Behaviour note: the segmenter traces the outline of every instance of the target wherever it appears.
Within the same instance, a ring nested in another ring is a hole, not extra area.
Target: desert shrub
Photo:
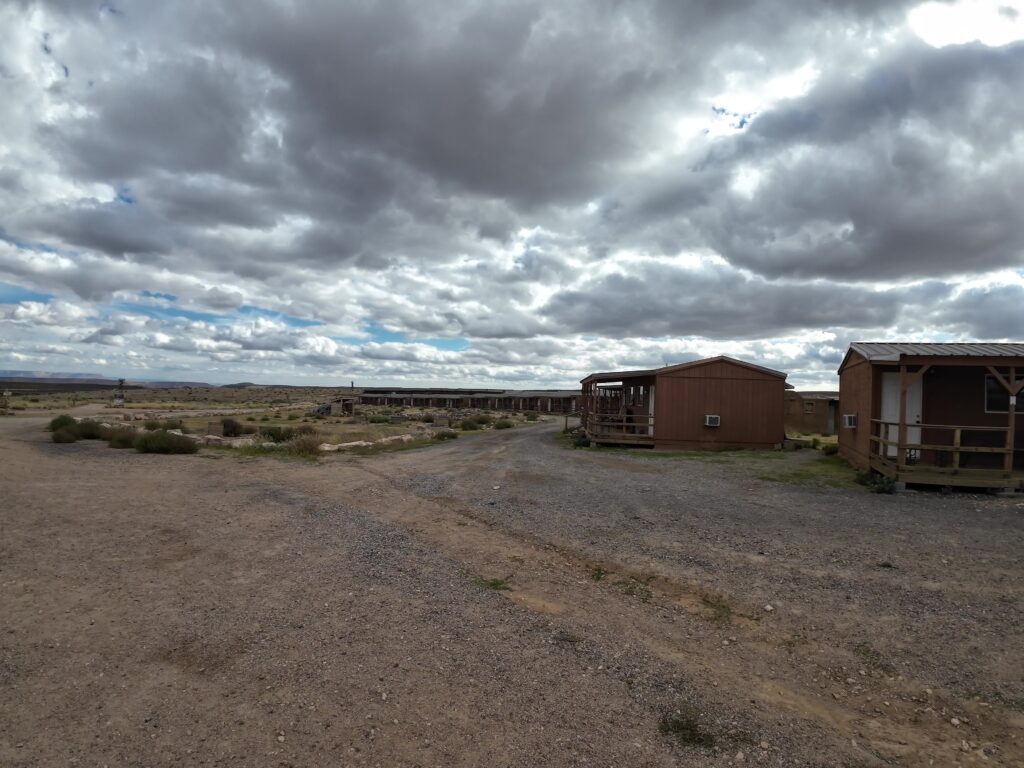
[[[475,417],[476,422],[481,425],[487,425],[493,422],[493,418],[490,414],[480,414]]]
[[[296,436],[296,432],[293,428],[277,426],[266,426],[260,428],[260,435],[276,443],[282,443],[291,440]]]
[[[434,423],[435,419],[434,414],[424,414],[419,419],[421,423]]]
[[[53,443],[71,443],[75,442],[79,439],[77,431],[74,427],[64,426],[53,431],[52,436]]]
[[[535,411],[530,411],[525,414],[526,420],[531,422],[539,420],[539,413]]]
[[[811,441],[811,444],[812,448],[819,448],[821,444],[821,440],[817,437],[813,437]]]
[[[299,414],[295,413],[289,413],[287,417],[287,420],[295,420],[299,419]]]
[[[54,418],[49,422],[48,429],[50,431],[56,431],[63,428],[70,427],[74,427],[77,423],[74,418],[69,415],[63,414]]]
[[[316,428],[310,425],[300,425],[294,429],[294,433],[295,437],[311,435],[317,436],[318,432]]]
[[[167,430],[175,429],[187,433],[188,431],[181,419],[167,419],[162,422],[160,428]]]
[[[378,424],[383,423],[390,423],[390,417],[383,415],[371,415],[368,420],[369,423],[374,423]]]
[[[235,419],[231,418],[222,418],[221,421],[223,429],[223,435],[226,437],[240,437],[243,433],[243,425]]]
[[[453,431],[444,431],[442,432],[438,432],[434,434],[433,439],[437,441],[441,441],[458,438],[458,433]]]
[[[29,396],[28,401],[34,403],[39,403],[40,399],[37,397],[30,397]]]
[[[250,416],[246,418],[247,423],[248,422],[255,422],[256,420],[254,416]]]
[[[494,429],[508,429],[514,427],[514,423],[508,419],[500,419],[494,423]]]
[[[103,428],[98,422],[90,421],[81,421],[74,427],[79,439],[93,440],[98,439],[105,439],[103,432]]]
[[[152,431],[157,430],[161,428],[161,422],[156,419],[148,419],[143,422],[143,426],[145,430]]]
[[[260,419],[261,422],[266,422],[270,421],[270,417],[267,415],[263,415]]]
[[[464,419],[460,424],[460,428],[464,431],[473,431],[481,429],[480,424],[474,419]]]
[[[838,454],[839,448],[838,444],[834,443],[830,443],[822,445],[821,449],[823,453],[827,456],[832,456]]]
[[[109,447],[116,449],[124,449],[133,448],[137,434],[134,429],[128,428],[113,428],[105,431],[105,439],[107,439]]]
[[[869,470],[857,472],[855,476],[855,481],[860,484],[865,485],[872,493],[891,494],[895,492],[895,480]]]
[[[293,456],[309,458],[319,456],[319,446],[321,442],[319,436],[306,434],[296,437],[290,440],[282,446],[283,451],[289,455]]]
[[[197,444],[189,438],[162,430],[142,432],[135,437],[134,448],[141,453],[180,454],[189,454],[197,452],[198,448]]]
[[[572,441],[574,447],[579,448],[586,448],[591,446],[591,440],[585,435],[581,434],[574,437]]]

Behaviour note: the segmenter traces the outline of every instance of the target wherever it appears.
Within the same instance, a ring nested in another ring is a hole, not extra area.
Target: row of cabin
[[[909,483],[1024,489],[1024,431],[1016,399],[1024,390],[1024,344],[957,344],[853,343],[840,367],[840,392],[793,392],[782,372],[723,356],[653,369],[595,373],[583,378],[580,415],[585,434],[596,443],[644,446],[659,449],[719,449],[779,447],[787,431],[838,436],[840,454],[854,466]]]
[[[566,414],[578,410],[580,392],[573,390],[492,390],[440,389],[428,390],[393,388],[366,388],[359,393],[359,403],[366,405],[385,406],[400,406],[418,408],[475,409]]]

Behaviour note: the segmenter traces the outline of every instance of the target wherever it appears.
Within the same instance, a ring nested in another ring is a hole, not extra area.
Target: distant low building
[[[580,394],[579,390],[492,390],[446,389],[376,388],[364,388],[360,395],[360,403],[368,405],[419,407],[426,408],[468,409],[473,408],[524,412],[533,411],[544,413],[572,413],[577,410]]]
[[[837,434],[839,421],[839,391],[787,391],[785,397],[785,424],[787,432],[799,434],[811,434],[829,436]]]

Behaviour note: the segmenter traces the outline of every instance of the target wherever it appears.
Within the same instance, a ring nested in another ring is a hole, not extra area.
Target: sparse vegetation
[[[704,606],[710,611],[710,617],[712,621],[719,623],[728,623],[732,620],[733,608],[722,597],[715,595],[707,594],[702,596],[701,601]]]
[[[856,482],[867,487],[872,493],[891,494],[895,492],[895,480],[875,472],[869,470],[856,473],[855,478]]]
[[[434,423],[435,419],[434,414],[423,414],[419,419],[421,423],[426,423],[430,424]]]
[[[458,433],[454,431],[439,431],[433,435],[433,440],[438,441],[443,441],[458,438]]]
[[[135,449],[141,453],[180,454],[197,453],[198,447],[194,441],[182,435],[175,434],[161,429],[162,430],[149,431],[138,434],[135,439],[134,444]]]
[[[525,417],[526,421],[533,422],[537,421],[539,418],[539,413],[534,411],[530,411],[525,413]]]
[[[693,746],[711,748],[715,746],[715,739],[712,734],[702,729],[699,722],[699,714],[694,710],[688,708],[674,710],[663,715],[659,722],[659,732],[664,735],[673,737],[686,746]]]
[[[71,415],[63,414],[52,419],[48,425],[48,430],[54,432],[60,429],[68,427],[74,427],[77,422]]]
[[[649,601],[653,595],[652,591],[647,585],[632,579],[618,582],[617,585],[625,595],[639,598],[643,602]]]
[[[52,436],[53,443],[71,443],[76,442],[79,438],[77,430],[72,427],[64,426],[65,427],[60,427],[53,431]]]
[[[888,676],[894,676],[896,672],[895,668],[883,658],[881,654],[868,643],[860,643],[853,648],[854,653],[863,661],[865,665],[874,669]]]
[[[600,567],[595,567],[591,569],[591,578],[595,581],[600,581],[604,579],[608,573],[607,571]]]
[[[390,423],[390,417],[383,415],[372,415],[368,418],[368,422],[374,424],[383,424]]]
[[[459,426],[464,431],[473,431],[480,430],[481,427],[477,420],[471,418],[462,420]]]
[[[839,451],[839,447],[838,443],[826,443],[821,446],[822,453],[827,456],[833,456],[837,455]]]
[[[104,428],[98,422],[90,421],[80,421],[73,427],[68,427],[75,430],[79,439],[92,440],[105,439]]]
[[[854,475],[848,464],[836,455],[817,456],[810,460],[799,460],[794,462],[797,466],[782,467],[757,474],[758,479],[773,482],[783,483],[792,485],[815,486],[838,488],[851,487],[854,482]]]
[[[514,427],[514,423],[508,419],[498,419],[494,424],[494,429],[509,429]]]
[[[135,441],[137,434],[133,428],[114,428],[106,431],[106,437],[109,447],[116,449],[129,449],[134,447]]]
[[[474,576],[473,583],[482,588],[499,591],[507,590],[511,589],[508,583],[510,577],[502,578],[492,578],[490,579],[479,576]]]
[[[259,429],[259,435],[275,443],[282,443],[291,440],[296,437],[296,430],[290,427],[272,426],[264,426]]]
[[[240,422],[233,418],[226,417],[221,419],[223,434],[226,437],[240,437],[243,433],[243,426]]]

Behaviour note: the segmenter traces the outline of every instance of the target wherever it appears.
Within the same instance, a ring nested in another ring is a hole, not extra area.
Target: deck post
[[[905,454],[906,450],[907,431],[906,422],[906,398],[908,386],[907,379],[907,365],[900,365],[900,391],[899,412],[898,435],[898,446],[896,458],[897,472],[901,466],[906,465],[906,458]]]
[[[956,428],[954,431],[954,439],[953,466],[955,470],[959,470],[960,466],[960,459],[961,455],[960,451],[961,443],[961,436],[962,432],[961,428]]]
[[[1014,454],[1015,442],[1016,400],[1016,394],[1017,384],[1015,367],[1010,367],[1009,372],[1009,381],[1011,385],[1009,388],[1008,425],[1006,436],[1006,444],[1007,452],[1004,458],[1004,468],[1008,478],[1012,474]]]

